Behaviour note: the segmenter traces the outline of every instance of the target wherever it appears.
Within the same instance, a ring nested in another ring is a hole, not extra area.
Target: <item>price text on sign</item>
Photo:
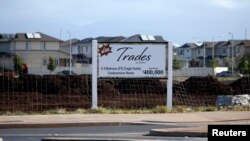
[[[99,64],[98,71],[99,69],[99,77],[124,77],[122,78],[129,77],[139,78],[148,77],[165,77],[166,75],[166,45],[164,44],[111,44],[105,43],[103,44],[99,44],[98,48]]]

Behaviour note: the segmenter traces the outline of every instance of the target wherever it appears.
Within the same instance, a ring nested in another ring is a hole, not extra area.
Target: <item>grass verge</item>
[[[144,109],[146,108],[140,109],[116,109],[100,107],[95,109],[78,109],[74,111],[69,111],[66,109],[60,108],[62,109],[57,109],[39,112],[24,112],[16,111],[12,112],[8,111],[0,111],[0,115],[28,115],[26,114],[31,115],[38,114],[42,115],[55,114],[145,114],[164,113],[178,113],[197,112],[205,112],[224,111],[250,111],[250,105],[245,105],[243,106],[238,105],[234,106],[221,108],[218,108],[214,106],[198,106],[194,107],[180,106],[175,106],[171,109],[169,109],[165,106],[156,106],[155,108],[149,109]]]

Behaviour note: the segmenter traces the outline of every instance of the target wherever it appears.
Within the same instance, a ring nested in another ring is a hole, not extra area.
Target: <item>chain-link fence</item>
[[[202,68],[187,68],[180,70],[175,70],[174,83],[173,87],[174,91],[174,96],[173,101],[174,105],[195,106],[215,106],[216,104],[216,100],[219,95],[230,95],[249,94],[249,89],[250,85],[249,81],[249,77],[236,77],[238,76],[230,77],[217,77],[215,76],[212,68],[209,68],[206,67]]]
[[[91,75],[25,75],[17,77],[11,72],[5,72],[0,74],[0,111],[23,111],[27,112],[40,111],[44,111],[52,109],[64,108],[68,110],[75,110],[79,108],[90,108],[92,96],[91,87]],[[197,68],[193,69],[191,68],[185,70],[186,75],[177,75],[176,71],[174,72],[173,91],[173,105],[194,106],[207,106],[211,105],[215,106],[216,99],[218,95],[225,95],[248,94],[250,93],[250,77],[214,77],[213,75],[201,74],[205,72],[203,68]],[[150,108],[160,105],[166,105],[166,96],[167,90],[166,83],[167,79],[141,78],[117,78],[101,79],[98,79],[98,106],[113,108],[129,109]]]

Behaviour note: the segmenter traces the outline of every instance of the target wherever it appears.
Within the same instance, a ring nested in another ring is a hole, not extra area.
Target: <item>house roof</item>
[[[89,38],[85,38],[85,39],[79,41],[78,44],[89,43],[91,43],[94,38],[90,37]]]
[[[116,36],[112,37],[102,36],[95,38],[86,38],[78,42],[79,43],[89,43],[94,39],[95,39],[100,43],[166,43],[168,42],[164,40],[162,36],[153,36],[154,38],[154,40],[143,40],[141,39],[141,35],[139,34],[137,34],[130,37],[127,37],[127,38],[123,36]]]
[[[243,41],[244,45],[244,46],[249,47],[250,47],[250,40],[245,40]]]
[[[228,42],[229,41],[218,41],[217,43],[216,41],[215,48],[217,48],[223,47],[227,46]]]
[[[0,33],[0,42],[8,42],[13,39],[15,38],[15,34],[12,34]]]
[[[234,46],[241,45],[245,44],[243,42],[243,40],[229,40],[227,45],[232,45],[232,42]]]
[[[70,40],[67,40],[63,42],[59,45],[62,47],[68,47],[70,44]],[[71,39],[71,45],[77,44],[80,40],[75,38]]]
[[[215,47],[216,42],[206,42],[202,43],[199,47],[204,47],[205,44],[205,48],[213,48],[214,45]]]
[[[125,39],[126,39],[126,38],[122,36],[109,37],[103,36],[99,36],[101,37],[94,38],[99,42],[120,42]]]
[[[167,43],[167,41],[162,38],[164,37],[161,36],[156,35],[158,36],[152,36],[156,39],[154,40],[142,40],[141,37],[143,35],[137,34],[135,35],[134,35],[123,40],[122,42],[131,43]]]
[[[38,33],[41,35],[41,38],[29,38],[27,37],[27,33],[17,33],[16,35],[16,39],[15,37],[14,41],[39,41],[54,42],[61,42],[61,40],[51,36],[45,34],[40,32],[35,32]]]
[[[194,48],[198,47],[198,45],[194,43],[185,43],[185,44],[179,47],[180,48]]]

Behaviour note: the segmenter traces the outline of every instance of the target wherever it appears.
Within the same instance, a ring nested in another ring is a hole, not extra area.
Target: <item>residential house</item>
[[[74,47],[74,51],[73,56],[72,56],[77,64],[91,64],[92,60],[92,42],[93,38],[86,38],[76,43]]]
[[[215,58],[223,58],[228,56],[227,49],[228,45],[227,47],[228,41],[219,41],[217,42],[216,42],[214,47],[215,51]]]
[[[11,41],[11,45],[10,47],[11,51],[22,58],[25,64],[27,64],[29,71],[29,73],[36,74],[47,74],[50,72],[47,70],[47,66],[49,62],[49,57],[51,57],[56,60],[55,61],[57,66],[57,70],[55,72],[60,70],[60,67],[65,67],[69,66],[69,54],[65,52],[61,51],[59,47],[61,40],[58,39],[40,32],[35,32],[37,33],[17,33],[15,38]]]
[[[176,55],[175,59],[177,59],[180,63],[180,67],[183,68],[187,68],[191,66],[194,66],[189,62],[194,61],[194,60],[198,55],[197,47],[200,45],[196,43],[185,43],[185,44],[176,49]]]
[[[188,59],[192,59],[197,57],[197,50],[195,49],[199,46],[195,43],[185,43],[185,44],[181,46],[178,48],[177,49],[177,56],[182,57]]]
[[[70,43],[71,45],[71,52],[76,52],[74,47],[76,43],[77,43],[81,40],[74,38],[73,39],[65,41],[60,44],[60,50],[64,52],[69,54],[70,52]]]
[[[11,45],[11,40],[15,38],[15,34],[0,34],[0,71],[3,72],[5,70],[12,70],[13,68],[13,57],[14,57],[10,47]]]

